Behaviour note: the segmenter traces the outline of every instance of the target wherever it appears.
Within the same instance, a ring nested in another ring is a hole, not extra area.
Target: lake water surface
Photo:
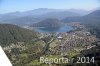
[[[52,28],[35,28],[35,31],[44,33],[45,32],[66,32],[70,31],[74,29],[72,26],[60,26],[62,27]]]

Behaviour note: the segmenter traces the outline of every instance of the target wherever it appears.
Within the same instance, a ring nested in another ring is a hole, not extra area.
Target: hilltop
[[[53,27],[51,28],[56,27],[60,27],[62,25],[60,21],[57,19],[52,18],[48,18],[48,19],[43,20],[39,22],[32,25],[34,27],[43,27],[48,28]]]

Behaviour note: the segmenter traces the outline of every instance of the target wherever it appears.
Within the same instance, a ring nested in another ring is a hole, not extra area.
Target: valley
[[[0,14],[0,44],[3,49],[10,60],[13,66],[93,66],[100,66],[100,22],[100,9],[87,11],[88,10],[78,9],[55,9],[43,8],[40,8],[36,9],[25,11],[20,12],[20,11],[2,14]],[[68,63],[63,63],[61,59],[60,58],[69,58]],[[54,59],[57,61],[58,61],[57,59],[60,59],[61,62],[57,63],[51,61],[53,60],[47,60],[51,58]],[[46,61],[46,63],[40,63],[41,56],[43,58],[48,58],[44,61]],[[80,57],[81,61],[77,63]],[[72,59],[72,61],[69,60]]]
[[[76,56],[81,54],[81,52],[85,50],[85,51],[90,49],[96,47],[96,45],[92,43],[98,42],[99,40],[96,36],[91,34],[85,26],[78,22],[74,22],[72,23],[66,23],[66,25],[68,25],[76,28],[76,29],[71,31],[58,33],[39,33],[37,38],[32,38],[34,39],[29,40],[26,42],[22,42],[12,43],[7,46],[3,47],[4,50],[11,61],[13,65],[18,66],[32,66],[30,65],[35,66],[48,66],[49,64],[49,63],[56,66],[60,65],[64,66],[65,65],[70,65],[70,63],[65,64],[59,63],[50,63],[50,62],[49,60],[47,64],[43,63],[40,63],[40,57],[51,58],[61,58],[63,57],[68,58],[72,58]],[[71,63],[74,64],[74,63],[75,62]]]

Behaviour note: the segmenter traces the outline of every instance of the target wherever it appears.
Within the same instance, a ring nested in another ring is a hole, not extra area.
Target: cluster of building
[[[89,32],[86,30],[83,30],[79,31],[74,31],[70,32],[60,33],[58,35],[58,44],[54,49],[57,53],[57,51],[62,52],[64,52],[62,53],[70,51],[72,48],[73,50],[75,46],[76,47],[83,47],[86,49],[75,49],[75,50],[79,51],[87,49],[89,49],[95,46],[96,45],[91,44],[93,43],[98,41],[98,40],[95,35],[93,35]],[[60,41],[59,42],[59,40],[60,40]]]

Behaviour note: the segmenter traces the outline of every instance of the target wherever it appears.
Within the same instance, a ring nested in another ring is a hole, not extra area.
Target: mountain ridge
[[[76,12],[71,12],[67,10],[61,9],[52,9],[44,8],[40,8],[38,9],[31,10],[27,11],[21,12],[20,11],[14,12],[3,14],[0,15],[0,23],[5,23],[3,22],[13,24],[18,24],[19,26],[20,23],[24,25],[25,25],[28,23],[33,24],[31,23],[38,22],[45,19],[46,18],[55,18],[53,17],[60,19],[62,19],[66,17],[76,16],[80,16],[84,14],[80,13],[82,14],[77,14],[83,10],[80,11],[79,9],[79,12],[75,13]],[[33,18],[38,18],[38,20],[37,21]],[[83,11],[86,13],[87,13],[87,11]],[[30,20],[27,19],[28,16]],[[18,22],[19,23],[16,22],[17,20]],[[24,23],[22,23],[23,21]],[[24,24],[25,22],[26,24]],[[27,20],[24,20],[25,19]]]

